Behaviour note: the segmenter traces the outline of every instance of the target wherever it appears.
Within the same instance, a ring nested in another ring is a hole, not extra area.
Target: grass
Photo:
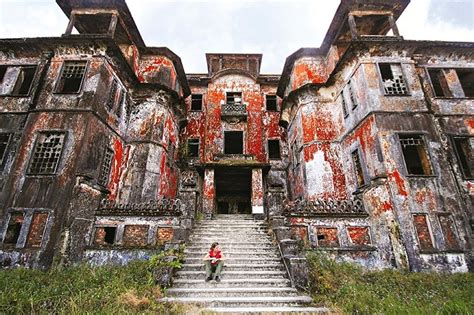
[[[349,263],[338,263],[321,253],[310,252],[308,256],[310,271],[309,277],[311,285],[310,289],[314,300],[317,304],[324,305],[344,313],[371,314],[375,313],[380,314],[474,314],[474,273],[454,274],[432,273],[413,273],[396,270],[366,271],[360,267]]]
[[[9,270],[0,270],[0,314],[37,314],[56,313],[63,314],[67,313],[76,314],[92,313],[121,314],[145,313],[164,314],[182,314],[189,313],[189,306],[159,302],[158,299],[163,296],[163,289],[156,285],[152,273],[152,267],[159,265],[156,258],[149,261],[134,261],[125,266],[110,266],[92,267],[85,264],[77,266],[59,269],[52,269],[48,271],[34,270],[21,268]]]

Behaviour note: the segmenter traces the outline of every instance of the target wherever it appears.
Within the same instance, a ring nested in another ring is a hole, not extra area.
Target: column
[[[263,204],[263,182],[262,169],[253,169],[252,172],[252,191],[251,200],[252,210],[252,214],[262,214],[264,213]]]

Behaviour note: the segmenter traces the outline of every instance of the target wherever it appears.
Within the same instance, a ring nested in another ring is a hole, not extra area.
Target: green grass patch
[[[141,313],[182,314],[187,312],[185,306],[159,302],[159,298],[163,297],[163,290],[155,284],[152,272],[153,268],[168,265],[159,261],[164,255],[158,255],[147,261],[133,261],[125,266],[110,266],[92,267],[85,264],[73,267],[52,269],[48,271],[34,270],[21,268],[8,270],[0,270],[0,314],[61,313],[83,314],[88,313],[106,313],[110,314],[121,313]]]
[[[474,274],[470,273],[456,274],[430,273],[414,273],[395,270],[367,271],[358,266],[348,263],[338,263],[319,252],[309,252],[308,257],[310,272],[309,278],[311,286],[310,290],[315,302],[346,313],[357,313],[366,314],[370,313],[397,314],[474,314]]]

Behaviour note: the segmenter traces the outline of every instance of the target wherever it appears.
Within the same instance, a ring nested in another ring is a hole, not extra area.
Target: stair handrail
[[[281,256],[287,273],[290,279],[291,285],[292,287],[297,288],[308,293],[309,293],[309,290],[306,288],[302,286],[295,283],[293,276],[290,271],[289,268],[289,267],[283,254],[280,244],[280,243],[277,239],[277,244],[280,255]],[[275,238],[276,240],[276,237]]]

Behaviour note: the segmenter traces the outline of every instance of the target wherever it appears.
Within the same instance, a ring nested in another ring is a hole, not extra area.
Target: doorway
[[[251,178],[252,174],[251,169],[232,167],[215,170],[216,195],[217,213],[220,214],[251,214]]]

